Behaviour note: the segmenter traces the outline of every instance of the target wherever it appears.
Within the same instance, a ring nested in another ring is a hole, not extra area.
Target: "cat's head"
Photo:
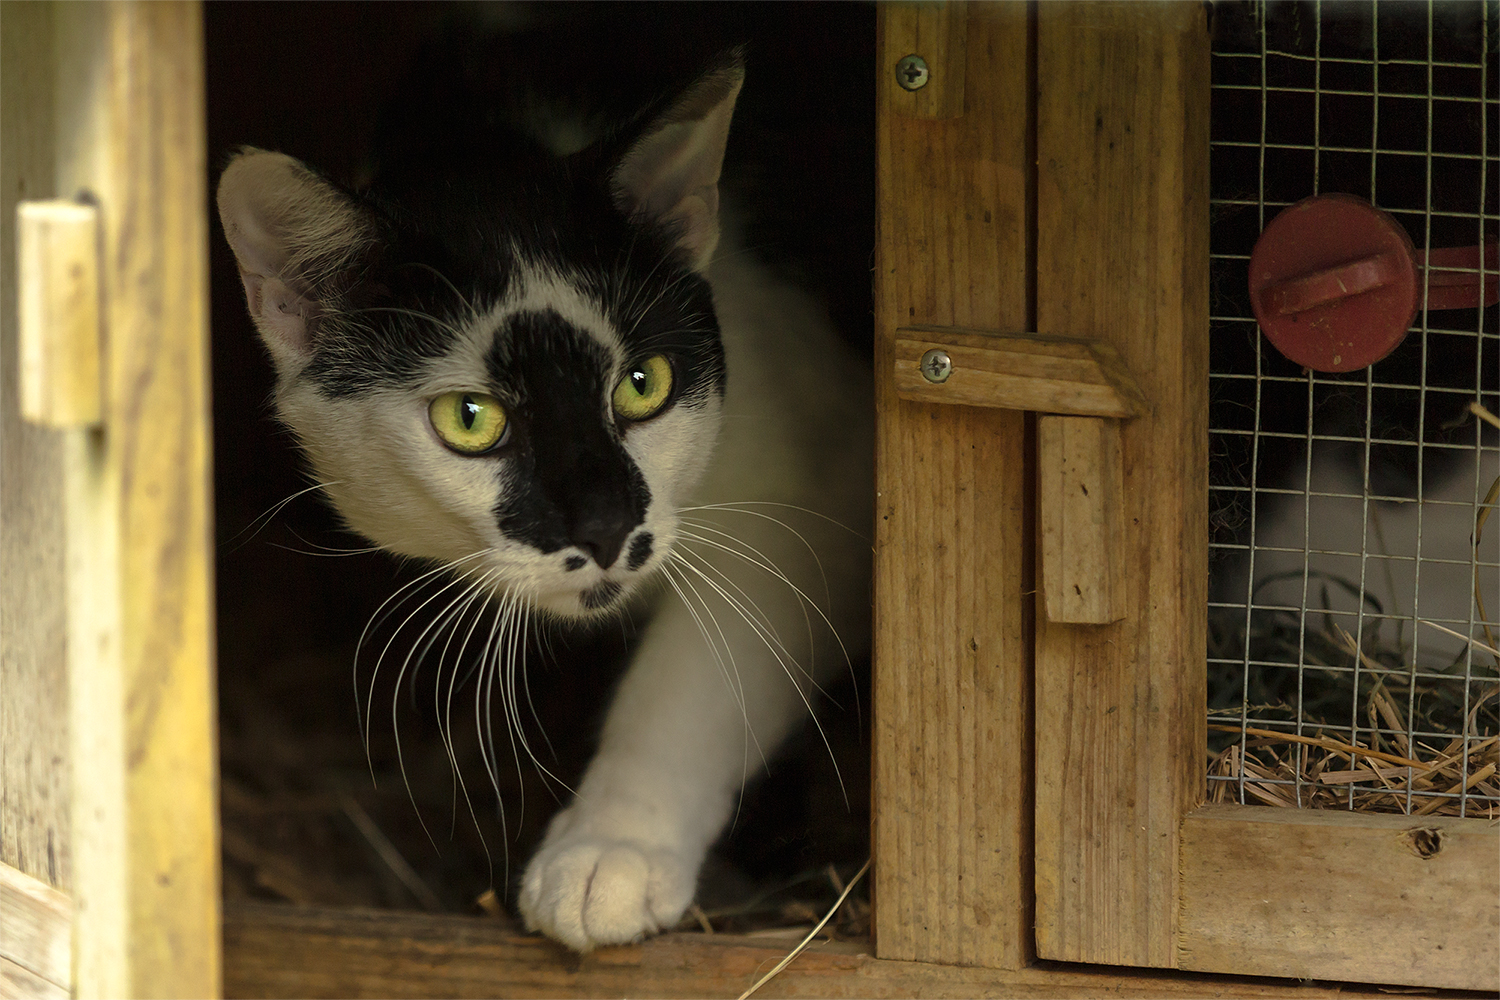
[[[723,349],[705,271],[718,241],[718,181],[731,117],[744,72],[731,55],[639,127],[566,158],[554,157],[516,132],[431,136],[391,161],[369,190],[351,194],[288,156],[254,149],[241,150],[222,175],[217,198],[221,221],[238,263],[250,313],[277,368],[276,406],[347,525],[391,552],[450,563],[467,575],[563,616],[582,617],[613,609],[665,560],[678,532],[677,512],[705,468],[718,431],[725,380]]]

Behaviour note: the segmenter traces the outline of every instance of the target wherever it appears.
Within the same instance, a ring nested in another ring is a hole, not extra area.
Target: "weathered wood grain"
[[[1182,835],[1182,911],[1178,967],[1234,973],[1276,971],[1279,975],[1500,991],[1500,826],[1489,820],[1357,814],[1330,810],[1295,810],[1233,805],[1208,805],[1185,817]]]
[[[1127,592],[1124,619],[1111,625],[1060,625],[1038,615],[1036,680],[1037,954],[1050,959],[1169,967],[1177,961],[1178,837],[1181,817],[1203,800],[1207,491],[1206,484],[1209,43],[1205,8],[1198,4],[1067,3],[1038,5],[1037,38],[1037,332],[1100,339],[1113,344],[1148,399],[1151,411],[1121,426]]]
[[[53,7],[49,4],[0,4],[0,233],[0,693],[0,861],[65,891],[72,885],[67,710],[62,444],[58,433],[23,422],[19,408],[19,369],[16,214],[18,199],[54,197],[55,122],[52,69]]]
[[[604,948],[581,958],[542,938],[517,934],[507,923],[486,918],[361,910],[334,910],[242,903],[230,907],[225,914],[225,988],[228,997],[450,997],[454,998],[651,996],[674,997],[737,996],[788,952],[797,939],[673,933],[636,946]],[[1015,971],[878,960],[859,942],[815,944],[756,995],[767,997],[869,997],[1146,998],[1191,997],[1292,998],[1388,996],[1372,988],[1123,969],[1041,964]]]
[[[942,119],[964,114],[967,34],[966,4],[961,0],[945,2],[906,3],[894,4],[884,15],[885,23],[880,50],[880,86],[888,91],[889,107],[893,113],[908,117]],[[917,91],[906,90],[897,81],[896,71],[899,61],[909,55],[919,55],[929,66],[929,81]]]
[[[0,960],[9,962],[34,978],[65,995],[69,995],[72,979],[72,904],[67,896],[54,888],[0,862]]]
[[[932,327],[898,328],[894,356],[894,375],[898,396],[911,401],[1008,408],[1058,414],[1123,418],[1136,416],[1146,408],[1144,396],[1109,344],[1081,339],[1043,336],[1027,333],[993,333]],[[922,375],[919,365],[925,352],[938,347],[949,354],[954,369],[946,381],[934,384]]]
[[[100,210],[105,343],[103,429],[65,432],[74,883],[77,996],[213,996],[220,990],[219,893],[213,689],[211,502],[209,467],[206,180],[201,11],[196,3],[59,4],[55,72],[59,129],[57,188],[92,193]]]
[[[1038,486],[1041,559],[1038,573],[1045,617],[1053,623],[1108,624],[1124,617],[1126,586],[1124,555],[1126,548],[1120,422],[1096,417],[1042,416],[1038,420]]]
[[[917,403],[898,399],[892,377],[896,329],[913,324],[1027,330],[1028,57],[1029,35],[1025,6],[968,6],[965,115],[934,121],[895,115],[882,79],[877,143],[876,356],[876,470],[873,807],[876,948],[880,957],[1000,967],[1021,967],[1031,955],[1030,766],[1030,517],[1026,416],[1018,411]],[[888,5],[877,13],[883,33],[902,10]]]

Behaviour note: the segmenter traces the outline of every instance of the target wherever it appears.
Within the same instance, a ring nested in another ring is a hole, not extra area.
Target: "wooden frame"
[[[1113,965],[1494,989],[1500,928],[1500,833],[1487,822],[1202,806],[1202,483],[1205,344],[1207,38],[1200,4],[882,7],[877,285],[878,454],[875,823],[876,958],[851,945],[818,945],[765,990],[766,995],[1376,995],[1380,992],[1117,968]],[[220,987],[207,432],[201,29],[195,4],[0,5],[6,146],[0,380],[4,565],[29,571],[0,579],[6,621],[31,616],[22,639],[8,629],[0,669],[6,687],[0,995],[215,995]],[[776,939],[675,935],[579,958],[497,923],[469,918],[237,905],[224,918],[223,985],[230,995],[697,995],[738,992],[790,944]],[[16,406],[12,211],[23,186],[28,198],[90,194],[99,214],[103,382],[96,406],[42,407],[62,430],[22,425]],[[1067,563],[1123,568],[1083,611],[1051,613],[1034,595],[1049,579],[1036,496],[1086,469],[1119,484],[1099,506],[1066,506],[1099,534]],[[916,381],[913,350],[937,342],[968,349],[963,362],[1008,378],[993,352],[1052,356],[1075,366],[1020,404],[1005,377],[954,383],[967,398]],[[1057,481],[1035,418],[1019,407],[1080,421],[1082,462]],[[933,91],[915,98],[890,80],[886,64],[913,51],[929,54]],[[1118,413],[1078,412],[1106,383]],[[54,682],[65,655],[74,684],[65,692]],[[19,732],[41,761],[12,754]],[[57,739],[69,714],[76,740]]]
[[[65,797],[36,796],[37,783],[19,790],[37,826],[46,829],[51,856],[65,852],[67,865],[39,866],[30,854],[5,861],[61,886],[72,900],[71,983],[75,996],[210,996],[220,991],[216,760],[213,717],[212,506],[209,473],[206,165],[200,9],[195,4],[5,5],[7,129],[16,115],[23,179],[31,197],[51,195],[91,204],[97,217],[97,299],[56,297],[45,329],[18,330],[10,312],[4,322],[6,359],[23,357],[34,370],[63,370],[46,362],[48,351],[77,357],[92,323],[98,380],[55,380],[37,386],[70,399],[32,399],[28,410],[46,416],[50,430],[20,429],[8,383],[4,419],[10,436],[31,439],[61,478],[38,483],[61,519],[43,519],[50,548],[32,553],[46,579],[52,573],[57,609],[66,609],[63,632],[23,652],[55,670],[65,663],[66,699],[54,689],[45,705],[52,718],[37,721],[70,734],[65,754],[52,759],[71,768]],[[6,534],[28,533],[37,503],[47,501],[20,482],[17,503],[6,506]],[[68,286],[67,274],[48,282],[45,269],[67,263],[37,252],[30,277],[51,289]],[[49,682],[41,669],[5,671],[38,692]]]

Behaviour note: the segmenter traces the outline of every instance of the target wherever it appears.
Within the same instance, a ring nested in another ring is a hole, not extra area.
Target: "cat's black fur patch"
[[[505,458],[507,483],[495,512],[502,533],[547,553],[572,545],[583,549],[604,569],[614,564],[628,535],[642,523],[651,496],[642,474],[623,446],[620,429],[607,411],[609,358],[603,346],[550,311],[516,314],[496,336],[485,362],[495,389],[513,416],[510,442],[497,453]]]
[[[578,154],[559,159],[485,103],[495,93],[465,76],[463,60],[398,101],[387,116],[377,148],[375,173],[367,187],[347,189],[380,236],[355,273],[333,276],[312,332],[316,355],[304,374],[331,397],[406,385],[426,362],[447,352],[459,326],[502,301],[516,274],[518,253],[528,263],[562,274],[596,297],[632,352],[669,354],[674,362],[682,401],[688,405],[723,389],[723,357],[709,284],[686,267],[668,230],[645,219],[627,219],[615,202],[611,178],[619,160],[651,123],[642,117]]]
[[[631,571],[637,571],[649,559],[653,552],[654,538],[653,534],[649,532],[643,532],[635,537],[632,541],[627,556],[627,568]]]
[[[564,569],[570,572],[578,570],[582,568],[587,564],[588,560],[581,556],[574,555],[566,558],[564,562]]]

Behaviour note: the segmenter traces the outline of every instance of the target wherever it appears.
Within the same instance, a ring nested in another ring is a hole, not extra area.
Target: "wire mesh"
[[[1495,150],[1500,134],[1499,5],[1492,0],[1366,3],[1222,3],[1214,9],[1211,241],[1209,727],[1209,799],[1216,802],[1500,817],[1500,642],[1500,517],[1491,518],[1500,481],[1500,442],[1475,405],[1500,414],[1500,327],[1497,307],[1420,311],[1406,340],[1388,357],[1361,371],[1333,375],[1305,370],[1280,355],[1260,333],[1249,304],[1248,263],[1256,238],[1282,208],[1310,195],[1341,192],[1366,198],[1401,222],[1418,249],[1486,245],[1500,230]]]

